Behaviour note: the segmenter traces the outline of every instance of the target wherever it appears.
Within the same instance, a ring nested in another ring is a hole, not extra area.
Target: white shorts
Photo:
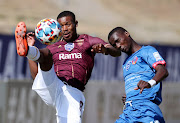
[[[36,91],[37,93],[47,105],[51,105],[52,106],[56,109],[57,121],[57,122],[66,123],[81,123],[82,115],[84,110],[85,102],[85,98],[82,92],[79,90],[71,86],[65,84],[59,79],[55,73],[54,68],[54,64],[51,69],[52,70],[47,71],[43,71],[40,69],[40,65],[38,63],[38,74],[37,74],[32,87],[32,90]]]

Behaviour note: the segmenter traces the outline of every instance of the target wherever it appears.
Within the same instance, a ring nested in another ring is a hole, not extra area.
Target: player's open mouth
[[[62,37],[67,38],[70,36],[70,33],[65,33],[67,34],[63,34],[65,35]]]

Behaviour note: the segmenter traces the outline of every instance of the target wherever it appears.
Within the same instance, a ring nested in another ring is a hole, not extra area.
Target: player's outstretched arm
[[[47,71],[52,67],[52,57],[50,51],[46,48],[38,50],[40,51],[40,55],[38,59],[35,61],[39,62],[42,70]],[[32,78],[35,79],[36,76],[38,72],[38,67],[36,62],[32,60],[28,59],[29,65],[30,70]],[[35,41],[35,34],[32,32],[31,32],[27,34],[27,42],[29,47],[34,45]]]
[[[121,55],[121,51],[115,48],[109,44],[104,44],[106,45],[100,44],[96,44],[92,46],[92,50],[90,51],[97,53],[101,53],[107,55],[109,54],[110,55],[114,57],[120,56]]]
[[[108,43],[101,39],[97,37],[93,37],[89,36],[89,42],[92,47],[91,51],[97,53],[101,53],[106,55],[110,54],[109,55],[116,57],[121,55],[121,51],[115,48]]]
[[[34,45],[35,41],[35,37],[34,33],[31,32],[27,34],[27,40],[29,49],[26,57],[30,60],[32,60],[29,62],[30,66],[34,66],[32,67],[30,67],[32,74],[31,72],[32,77],[36,75],[38,71],[37,70],[37,64],[33,63],[32,61],[39,62],[41,69],[41,70],[46,71],[50,70],[53,64],[52,55],[49,50],[48,48],[39,49],[31,45]]]
[[[121,55],[121,51],[120,50],[115,48],[111,45],[109,44],[107,44],[103,46],[107,49],[105,54],[110,54],[112,56],[117,57]]]
[[[169,75],[168,71],[164,65],[158,64],[160,65],[157,65],[155,69],[156,71],[156,73],[154,77],[149,81],[147,82],[142,80],[141,79],[137,85],[138,86],[134,89],[136,90],[140,89],[140,93],[142,93],[143,89],[146,88],[151,88],[152,87],[164,79]]]
[[[38,72],[38,67],[36,62],[29,59],[28,60],[29,66],[31,74],[31,75],[33,79],[34,80]],[[35,42],[35,34],[33,32],[29,32],[28,34],[27,32],[27,40],[28,46],[34,46]]]

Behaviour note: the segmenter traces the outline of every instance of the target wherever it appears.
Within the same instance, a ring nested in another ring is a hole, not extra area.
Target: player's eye
[[[113,43],[113,47],[116,47],[116,45],[118,41],[119,40],[115,40],[114,45]]]
[[[71,26],[71,23],[66,23],[66,26]]]

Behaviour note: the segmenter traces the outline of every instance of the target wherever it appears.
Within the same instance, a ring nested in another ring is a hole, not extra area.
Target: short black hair
[[[118,32],[123,33],[128,31],[122,27],[117,27],[113,29],[112,29],[109,34],[108,36],[108,40],[109,40],[112,34],[116,32]]]
[[[65,11],[61,12],[57,17],[57,20],[62,17],[69,16],[71,16],[74,22],[75,22],[76,18],[74,13],[70,11]]]

